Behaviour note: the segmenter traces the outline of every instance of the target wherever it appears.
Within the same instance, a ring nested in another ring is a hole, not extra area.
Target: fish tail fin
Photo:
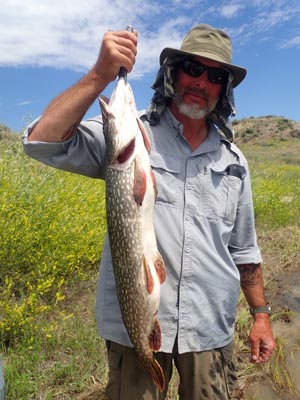
[[[159,388],[162,393],[165,387],[165,380],[163,371],[160,365],[157,360],[154,357],[150,360],[146,360],[148,361],[144,364],[146,369],[152,378],[155,385]]]

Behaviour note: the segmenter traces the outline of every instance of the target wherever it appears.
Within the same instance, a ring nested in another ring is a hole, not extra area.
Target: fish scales
[[[107,224],[118,297],[122,317],[130,339],[141,363],[151,375],[155,384],[163,391],[164,387],[164,377],[162,369],[154,357],[153,351],[159,351],[161,340],[161,333],[157,316],[160,294],[160,287],[165,278],[165,265],[158,251],[154,229],[154,208],[156,193],[155,179],[151,169],[149,160],[150,142],[139,120],[132,91],[128,82],[121,76],[108,104],[100,96],[100,102],[104,123],[104,134],[107,148],[106,187],[106,202]]]

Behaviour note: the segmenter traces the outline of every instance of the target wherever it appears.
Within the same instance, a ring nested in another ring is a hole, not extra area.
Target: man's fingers
[[[251,346],[251,362],[256,364],[265,362],[269,360],[271,356],[273,351],[269,346],[265,345],[263,345],[259,346],[255,344]]]
[[[259,348],[258,343],[257,345],[256,343],[251,345],[251,356],[250,361],[253,363],[257,363],[259,359]]]

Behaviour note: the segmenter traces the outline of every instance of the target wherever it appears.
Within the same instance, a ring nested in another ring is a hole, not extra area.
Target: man
[[[148,111],[141,114],[141,119],[150,137],[152,145],[150,157],[158,188],[158,194],[155,209],[155,222],[158,244],[167,268],[167,277],[162,289],[158,319],[162,330],[162,347],[156,356],[165,373],[166,387],[162,397],[149,376],[139,365],[122,321],[117,298],[109,245],[106,239],[102,257],[96,305],[96,316],[100,335],[107,341],[109,369],[107,396],[110,400],[165,399],[174,361],[180,377],[179,394],[180,400],[229,399],[236,379],[232,358],[234,325],[239,292],[241,286],[253,314],[253,324],[250,334],[252,363],[261,363],[269,359],[275,346],[270,324],[270,311],[265,298],[260,264],[261,256],[256,240],[250,179],[247,163],[242,153],[225,136],[231,139],[232,133],[228,118],[234,111],[233,90],[245,77],[246,69],[231,64],[231,40],[225,32],[203,24],[195,27],[186,35],[180,49],[165,48],[160,55],[161,66],[154,85],[155,93]],[[115,79],[121,66],[130,72],[135,62],[137,41],[136,32],[119,31],[105,33],[96,65],[79,82],[52,101],[40,119],[29,126],[24,135],[24,147],[27,154],[52,166],[96,178],[105,178],[105,145],[100,116],[85,122],[81,119],[89,107],[110,82]]]

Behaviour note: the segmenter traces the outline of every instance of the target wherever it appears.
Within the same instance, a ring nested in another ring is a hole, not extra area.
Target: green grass
[[[283,227],[296,225],[300,219],[300,159],[299,155],[300,147],[300,139],[294,139],[286,142],[271,140],[268,143],[264,142],[259,145],[245,145],[241,146],[248,159],[250,167],[255,211],[255,216],[258,226],[262,226],[265,229],[276,229]]]
[[[103,385],[107,378],[106,361],[104,355],[104,343],[97,335],[92,315],[93,310],[94,292],[89,290],[85,301],[89,304],[90,308],[86,315],[82,315],[82,306],[76,306],[76,302],[81,303],[78,298],[83,291],[87,293],[85,282],[79,293],[80,285],[73,289],[72,297],[73,297],[72,307],[65,318],[58,311],[51,315],[56,319],[56,328],[50,336],[36,335],[33,341],[22,340],[16,345],[7,349],[6,354],[7,363],[5,369],[6,385],[9,399],[27,400],[32,399],[73,399],[88,386],[96,382]],[[41,321],[42,326],[46,321]]]
[[[0,214],[0,342],[3,355],[8,400],[89,399],[78,395],[105,384],[107,373],[104,343],[97,335],[93,314],[96,280],[105,227],[104,187],[102,182],[51,169],[25,156],[22,151],[19,137],[12,138],[6,132],[0,143],[0,193],[1,197]],[[251,171],[257,226],[260,241],[267,257],[276,257],[277,267],[292,264],[300,252],[300,232],[298,227],[300,207],[300,139],[266,142],[257,145],[243,145],[242,149],[248,158]],[[288,377],[282,382],[282,354],[285,348],[280,338],[274,362],[271,366],[259,368],[249,364],[247,335],[250,323],[247,307],[241,297],[240,311],[237,323],[237,349],[240,362],[240,375],[251,378],[263,374],[272,377],[275,386],[289,385]],[[176,400],[176,383],[170,387],[169,399]],[[267,284],[272,281],[272,273],[266,275]]]

